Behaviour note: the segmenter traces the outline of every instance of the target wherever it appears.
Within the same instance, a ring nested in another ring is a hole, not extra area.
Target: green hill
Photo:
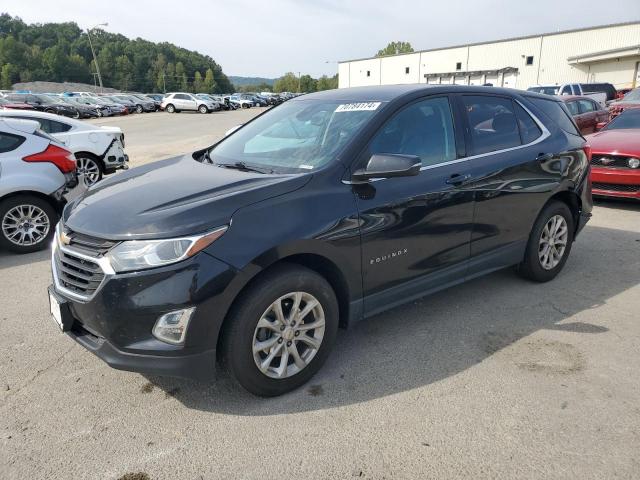
[[[166,42],[156,43],[138,38],[132,40],[122,35],[97,29],[92,31],[91,36],[105,87],[146,92],[158,91],[227,92],[232,90],[233,86],[218,64],[209,56],[185,49]],[[18,18],[3,12],[0,16],[0,88],[10,88],[14,83],[38,81],[94,83],[95,67],[87,34],[75,22],[36,24],[27,24]]]
[[[255,77],[231,76],[229,76],[229,79],[235,86],[240,87],[248,85],[259,85],[266,84],[272,86],[276,79],[271,78]]]

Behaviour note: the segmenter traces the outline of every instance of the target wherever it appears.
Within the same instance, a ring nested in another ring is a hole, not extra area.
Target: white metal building
[[[608,82],[614,84],[618,89],[640,86],[640,21],[607,25],[515,38],[428,50],[391,56],[344,61],[339,63],[339,88],[370,85],[418,83],[441,84],[470,84],[479,85],[490,83],[496,86],[525,89],[537,84]]]

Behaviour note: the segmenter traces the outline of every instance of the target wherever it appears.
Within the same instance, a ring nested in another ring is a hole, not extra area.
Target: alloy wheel
[[[89,187],[97,183],[100,178],[100,167],[94,159],[85,157],[81,157],[76,159],[77,167],[77,173],[82,179],[85,186]]]
[[[40,208],[34,205],[22,204],[14,207],[5,214],[2,220],[2,231],[5,238],[14,244],[22,247],[35,245],[43,241],[48,235],[50,228],[50,220],[47,214]]]
[[[566,249],[568,238],[568,226],[565,218],[561,215],[553,215],[547,222],[542,231],[539,242],[538,256],[541,266],[546,270],[551,270],[557,266],[561,261]]]
[[[291,377],[307,367],[316,355],[322,343],[325,331],[325,315],[321,303],[311,294],[299,291],[289,293],[280,297],[269,306],[262,315],[257,324],[253,335],[252,348],[254,361],[259,370],[265,375],[271,378],[280,379]]]

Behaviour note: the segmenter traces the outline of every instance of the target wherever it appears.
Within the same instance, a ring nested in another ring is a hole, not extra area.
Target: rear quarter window
[[[538,98],[528,97],[531,102],[544,113],[546,117],[550,119],[564,131],[572,135],[580,136],[580,134],[568,111],[562,104],[563,103],[557,101]]]
[[[9,152],[17,148],[25,141],[25,137],[20,136],[7,133],[3,132],[0,132],[0,153],[4,153]]]

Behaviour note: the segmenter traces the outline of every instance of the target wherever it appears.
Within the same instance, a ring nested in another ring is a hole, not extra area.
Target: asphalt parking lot
[[[268,399],[255,398],[224,379],[209,385],[113,370],[62,334],[49,316],[46,288],[50,282],[49,251],[21,256],[0,252],[0,335],[0,477],[10,479],[144,479],[316,478],[320,479],[515,478],[638,479],[640,469],[640,204],[599,202],[592,219],[579,238],[560,277],[547,284],[531,284],[507,269],[390,311],[340,333],[336,348],[322,370],[308,385],[283,397]],[[123,127],[132,166],[208,145],[227,130],[256,114],[256,109],[207,115],[162,113],[93,121]]]

